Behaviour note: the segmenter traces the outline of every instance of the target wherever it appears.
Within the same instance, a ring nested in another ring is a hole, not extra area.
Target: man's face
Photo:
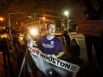
[[[52,36],[56,34],[55,33],[56,28],[54,24],[50,24],[49,26],[48,24],[48,35]]]

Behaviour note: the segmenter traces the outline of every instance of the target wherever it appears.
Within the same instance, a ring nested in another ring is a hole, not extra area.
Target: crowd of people
[[[79,44],[77,40],[78,39],[71,39],[71,37],[68,30],[70,29],[67,28],[65,29],[60,37],[64,38],[65,39],[60,39],[57,37],[56,37],[55,33],[56,35],[56,27],[55,23],[51,23],[47,24],[47,32],[44,36],[40,36],[36,41],[37,47],[45,54],[52,56],[52,57],[61,59],[66,61],[69,62],[76,64],[80,66],[80,68],[83,68],[84,62],[80,57],[81,53],[80,54],[80,49],[81,49]],[[13,42],[11,46],[10,43],[10,39],[7,35],[7,37],[2,37],[4,38],[0,39],[0,51],[2,51],[3,55],[4,67],[7,68],[9,66],[11,66],[10,55],[10,50],[13,50],[16,56],[15,56],[16,58],[18,70],[20,70],[20,69],[23,59],[24,58],[28,43],[27,38],[26,40],[26,36],[23,37],[18,34],[19,33],[14,33],[12,42]],[[89,53],[91,53],[91,50],[89,49],[88,48],[90,44],[87,45],[87,43],[89,43],[92,41],[87,42],[89,40],[85,38],[86,42],[87,52],[88,52],[88,57],[89,63],[92,63],[92,59],[90,54]],[[97,50],[99,50],[98,48]],[[7,58],[7,62],[6,60]]]

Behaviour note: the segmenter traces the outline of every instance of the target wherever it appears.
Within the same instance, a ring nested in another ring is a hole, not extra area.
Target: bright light
[[[6,33],[5,33],[1,35],[1,38],[8,38],[8,34]]]
[[[35,37],[39,35],[39,31],[38,28],[34,27],[32,28],[31,29],[30,27],[29,32],[31,36],[35,36]]]
[[[67,11],[64,11],[64,15],[68,17],[69,15],[69,11],[65,10]]]
[[[46,18],[45,19],[44,15],[42,19],[45,20]]]
[[[0,21],[3,21],[5,19],[2,17],[0,17]]]

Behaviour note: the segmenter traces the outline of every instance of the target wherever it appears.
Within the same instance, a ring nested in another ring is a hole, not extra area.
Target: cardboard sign
[[[101,34],[103,31],[103,20],[79,20],[77,21],[78,29],[77,27],[77,32],[80,33],[87,35],[100,36],[101,36]]]

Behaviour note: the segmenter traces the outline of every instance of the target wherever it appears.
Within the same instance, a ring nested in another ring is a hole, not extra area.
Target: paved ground
[[[85,39],[84,35],[80,34],[78,34],[74,32],[74,33],[69,34],[71,35],[71,38],[76,38],[77,39],[81,49],[81,53],[80,57],[84,60],[84,64],[86,65],[85,70],[84,68],[85,73],[83,73],[84,75],[80,77],[97,77],[101,76],[102,73],[101,72],[98,68],[98,66],[96,58],[96,54],[94,48],[93,49],[93,54],[94,64],[90,66],[88,66],[88,63],[87,52],[85,44]]]
[[[69,34],[71,35],[71,39],[72,38],[78,39],[77,40],[79,44],[81,49],[81,54],[80,56],[84,61],[86,64],[88,59],[87,56],[87,52],[85,44],[85,39],[84,35],[80,34],[78,34],[74,32],[74,33]],[[96,54],[94,48],[93,49],[93,57],[96,65]]]

